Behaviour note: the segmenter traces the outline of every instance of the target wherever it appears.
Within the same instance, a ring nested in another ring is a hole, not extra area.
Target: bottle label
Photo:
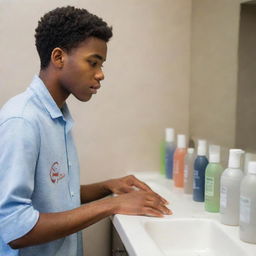
[[[193,189],[199,189],[199,179],[200,179],[199,175],[199,171],[198,170],[194,170],[194,176],[193,185]]]
[[[205,185],[205,195],[208,196],[214,196],[214,178],[212,177],[206,177],[205,182],[206,182]]]
[[[251,200],[249,198],[242,196],[240,196],[240,221],[248,224],[250,223],[250,218],[251,204]]]
[[[227,194],[228,190],[226,186],[221,186],[220,195],[220,205],[225,208],[227,207]]]

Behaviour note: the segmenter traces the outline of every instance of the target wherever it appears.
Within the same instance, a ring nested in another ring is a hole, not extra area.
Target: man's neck
[[[49,92],[56,103],[60,109],[62,108],[65,102],[69,95],[69,93],[61,87],[61,85],[58,79],[58,74],[57,76],[56,72],[46,69],[44,70],[40,70],[39,75],[40,78],[44,83]]]

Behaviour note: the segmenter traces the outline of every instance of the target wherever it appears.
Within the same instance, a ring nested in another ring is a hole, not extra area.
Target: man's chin
[[[92,98],[92,94],[90,95],[82,96],[84,97],[74,95],[76,99],[77,99],[82,102],[86,102],[90,100]]]

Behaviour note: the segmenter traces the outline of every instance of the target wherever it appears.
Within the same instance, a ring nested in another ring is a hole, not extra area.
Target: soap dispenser
[[[229,154],[229,160],[228,167],[221,176],[220,195],[220,209],[221,223],[228,225],[233,225],[235,226],[239,224],[239,207],[240,185],[241,181],[243,177],[243,171],[241,170],[240,163],[241,155],[245,152],[240,149],[230,149]]]

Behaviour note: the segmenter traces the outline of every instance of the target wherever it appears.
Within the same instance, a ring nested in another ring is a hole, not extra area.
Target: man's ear
[[[64,65],[65,53],[62,49],[57,47],[58,48],[54,48],[51,54],[51,61],[53,65],[57,68],[61,69],[63,66]]]

